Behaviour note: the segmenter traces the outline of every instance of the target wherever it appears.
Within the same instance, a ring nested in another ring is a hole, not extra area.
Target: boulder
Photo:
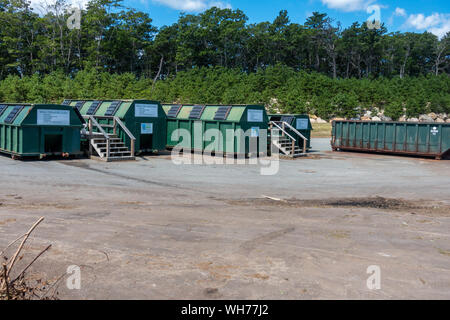
[[[310,118],[310,122],[313,123],[317,123],[317,119],[314,118]]]
[[[419,119],[417,118],[408,118],[407,121],[410,122],[419,122]]]
[[[399,119],[400,122],[406,122],[407,121],[407,117],[405,116],[401,116]]]
[[[324,120],[319,117],[319,118],[316,119],[316,123],[320,124],[324,124],[328,122]]]
[[[384,115],[380,116],[381,121],[392,121],[392,118]]]
[[[374,117],[372,117],[372,121],[374,121],[378,122],[382,121],[380,117],[376,116]]]
[[[445,123],[445,120],[440,118],[438,118],[434,121],[437,123]]]
[[[450,123],[450,118],[449,118],[445,120],[446,123]]]
[[[427,116],[433,120],[435,120],[439,117],[434,113],[429,113]]]
[[[428,115],[422,115],[419,117],[419,121],[422,122],[433,122],[434,120],[433,118]]]

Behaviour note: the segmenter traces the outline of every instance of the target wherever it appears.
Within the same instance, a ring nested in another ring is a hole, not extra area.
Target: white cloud
[[[398,8],[398,6],[395,10],[394,14],[397,16],[405,17],[407,16],[406,11],[406,10],[402,8]]]
[[[429,16],[425,16],[424,14],[412,14],[407,18],[406,26],[414,28],[418,30],[426,30],[436,35],[441,38],[448,32],[450,31],[450,14],[445,14],[435,13]]]
[[[231,5],[228,3],[220,1],[208,0],[154,0],[152,1],[169,7],[178,10],[190,12],[200,12],[212,7],[227,8],[231,8]]]
[[[340,10],[348,12],[354,11],[365,10],[368,6],[370,4],[375,1],[371,0],[322,0],[322,3],[328,7],[328,8]]]

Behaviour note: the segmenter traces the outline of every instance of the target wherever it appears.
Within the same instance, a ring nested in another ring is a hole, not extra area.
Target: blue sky
[[[199,13],[213,6],[243,10],[248,17],[251,24],[266,21],[273,21],[280,11],[284,9],[288,10],[292,22],[303,24],[308,16],[315,11],[324,12],[346,27],[357,21],[361,23],[376,14],[375,7],[379,8],[381,22],[385,23],[389,31],[406,31],[421,32],[428,31],[442,37],[450,30],[450,0],[415,0],[411,1],[405,0],[285,0],[281,1],[269,0],[124,0],[124,5],[148,13],[153,20],[153,24],[159,27],[177,22],[180,12],[193,13]],[[43,2],[50,3],[56,0],[29,0],[38,12]],[[84,5],[90,0],[66,0],[76,6]]]
[[[414,1],[402,0],[293,0],[276,1],[269,0],[124,0],[126,6],[135,8],[149,13],[156,26],[169,25],[176,22],[180,12],[198,13],[212,6],[228,7],[243,10],[249,18],[250,24],[265,21],[272,21],[282,9],[288,10],[292,22],[303,23],[307,17],[314,11],[326,12],[337,21],[341,21],[344,27],[355,21],[363,22],[377,12],[367,13],[367,8],[374,5],[378,5],[380,9],[381,21],[385,23],[389,31],[408,31],[423,32],[427,30],[441,36],[450,30],[450,0],[418,0]]]

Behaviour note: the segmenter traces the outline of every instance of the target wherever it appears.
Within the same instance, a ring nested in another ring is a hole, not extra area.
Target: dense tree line
[[[276,98],[283,111],[304,111],[315,112],[325,117],[336,115],[351,115],[359,107],[380,107],[395,115],[402,113],[404,109],[410,114],[428,111],[449,112],[450,33],[441,40],[431,33],[389,33],[384,26],[377,30],[368,28],[367,24],[356,23],[345,29],[325,14],[315,12],[302,24],[291,22],[286,11],[282,11],[274,21],[250,24],[246,15],[240,10],[213,8],[197,15],[183,14],[175,24],[157,29],[148,14],[124,7],[121,0],[91,0],[82,12],[81,29],[69,29],[66,24],[70,14],[66,0],[58,0],[40,15],[34,12],[26,0],[0,0],[0,100],[19,101],[57,101],[63,98],[139,98],[154,98],[159,100],[204,103],[238,103],[263,102],[269,104]]]
[[[284,112],[301,113],[308,112],[326,119],[333,117],[353,117],[367,110],[376,108],[385,110],[387,115],[396,119],[406,113],[409,117],[429,112],[450,113],[450,76],[443,74],[436,76],[431,74],[405,78],[349,79],[333,79],[329,76],[314,72],[297,71],[282,65],[262,69],[253,73],[246,73],[241,70],[221,67],[207,68],[197,68],[187,71],[179,71],[177,76],[159,81],[153,86],[153,78],[137,78],[133,73],[113,74],[92,70],[79,72],[72,77],[60,72],[54,72],[45,76],[34,75],[21,78],[17,76],[9,76],[0,83],[0,101],[61,102],[64,98],[81,99],[109,99],[132,98],[151,99],[172,103],[214,103],[233,104],[264,103],[274,111],[279,109]]]

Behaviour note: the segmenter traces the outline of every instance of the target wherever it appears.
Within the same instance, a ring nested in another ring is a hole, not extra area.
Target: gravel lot
[[[261,176],[259,165],[175,165],[167,155],[138,158],[137,162],[107,163],[90,160],[16,161],[0,155],[0,169],[3,174],[0,189],[0,249],[25,232],[39,217],[44,216],[45,221],[36,231],[27,247],[23,263],[47,244],[52,243],[54,247],[32,268],[35,272],[51,279],[59,278],[71,264],[80,266],[82,273],[82,290],[68,290],[62,280],[59,292],[62,299],[384,299],[450,299],[450,161],[352,153],[331,153],[328,139],[313,139],[314,152],[307,159],[281,160],[279,174],[272,176]],[[367,288],[367,268],[373,265],[381,267],[381,290],[372,291]]]

